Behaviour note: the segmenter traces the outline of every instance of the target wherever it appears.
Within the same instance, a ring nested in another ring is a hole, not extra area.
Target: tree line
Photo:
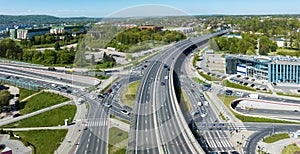
[[[25,48],[31,49],[33,45],[42,45],[53,44],[57,42],[58,42],[63,45],[74,43],[77,43],[83,36],[81,35],[76,37],[72,37],[72,35],[68,33],[64,32],[63,33],[58,35],[52,34],[46,34],[32,37],[32,38],[28,40],[26,39],[21,40],[20,43],[24,49]]]
[[[40,64],[48,65],[53,64],[72,64],[75,56],[75,50],[73,47],[69,50],[65,49],[59,50],[45,50],[42,52],[35,50],[26,49],[22,49],[16,42],[10,39],[4,39],[0,41],[0,57],[8,58],[9,59],[35,63]]]
[[[231,38],[223,37],[215,37],[209,42],[210,46],[210,48],[216,51],[226,51],[227,53],[234,54],[241,54],[254,55],[256,52],[258,43],[259,41],[259,54],[262,55],[268,55],[269,52],[274,52],[276,51],[278,47],[276,43],[268,38],[267,36],[260,36],[246,34],[242,34],[242,39],[237,38],[235,37]]]
[[[136,27],[134,27],[126,30],[116,35],[106,46],[107,47],[113,47],[117,49],[118,51],[122,52],[126,52],[131,47],[139,43],[152,40],[155,41],[160,41],[168,43],[181,40],[186,38],[187,37],[183,34],[178,32],[172,31],[165,31],[165,32],[153,30],[154,29],[146,29],[142,30]]]

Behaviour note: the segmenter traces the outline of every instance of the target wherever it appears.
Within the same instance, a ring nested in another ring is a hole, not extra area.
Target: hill
[[[102,19],[100,18],[94,18],[80,17],[62,18],[57,17],[53,16],[45,15],[20,15],[16,16],[10,15],[0,15],[0,25],[22,24],[44,24],[67,23],[83,23],[96,22],[100,20]]]

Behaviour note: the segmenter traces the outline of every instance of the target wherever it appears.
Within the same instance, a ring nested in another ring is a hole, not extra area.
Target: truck
[[[255,99],[259,99],[259,95],[257,94],[249,94],[248,98]]]

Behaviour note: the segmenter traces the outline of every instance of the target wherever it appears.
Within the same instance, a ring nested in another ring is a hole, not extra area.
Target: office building
[[[240,74],[262,80],[274,83],[293,83],[300,84],[300,58],[292,57],[272,56],[266,57],[268,56],[255,56],[235,55],[226,56],[226,74]]]
[[[85,31],[85,30],[84,26],[53,26],[50,31],[50,33],[57,34],[62,34],[64,32],[69,33],[73,33],[74,31],[72,30],[76,29],[79,30],[76,32],[81,32]]]
[[[18,29],[17,32],[17,39],[30,39],[35,36],[42,35],[46,34],[50,32],[50,28],[41,28],[37,29]]]
[[[12,39],[16,39],[17,37],[17,30],[15,29],[10,29],[9,33],[10,31],[10,38]]]

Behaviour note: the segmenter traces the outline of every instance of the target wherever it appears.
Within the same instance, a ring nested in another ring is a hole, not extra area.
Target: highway
[[[202,141],[201,145],[204,150],[208,153],[213,152],[225,152],[231,150],[235,150],[232,143],[225,133],[226,127],[231,125],[227,124],[223,126],[222,125],[223,129],[214,129],[212,125],[219,125],[221,120],[218,112],[214,110],[210,103],[204,103],[209,101],[204,97],[203,92],[203,85],[194,82],[190,77],[193,76],[194,70],[192,69],[191,58],[191,54],[185,57],[181,57],[184,59],[181,63],[178,63],[178,68],[182,67],[179,71],[179,68],[176,72],[180,72],[180,80],[182,87],[187,94],[189,98],[192,108],[190,115],[186,115],[186,120],[191,119],[196,125],[199,130],[199,133],[202,137]],[[199,112],[199,115],[194,113]],[[197,104],[201,102],[202,105]]]
[[[99,83],[99,79],[83,76],[81,76],[69,74],[65,74],[61,72],[49,71],[45,70],[41,70],[29,68],[16,67],[14,66],[0,65],[0,71],[3,73],[7,73],[11,74],[15,76],[15,75],[27,77],[31,77],[39,79],[42,79],[48,82],[55,82],[66,83],[72,86],[74,85],[75,86],[82,88],[93,86]]]
[[[80,142],[77,151],[75,152],[79,154],[104,153],[102,154],[107,153],[108,137],[108,123],[109,109],[104,107],[96,101],[92,99],[88,98],[85,99],[89,102],[89,111],[87,117],[85,121],[86,128],[82,131],[84,131],[80,139]]]
[[[191,40],[180,41],[173,46],[162,52],[158,59],[147,66],[147,69],[141,82],[135,100],[135,104],[133,110],[127,153],[195,153],[199,152],[199,144],[194,142],[196,141],[192,136],[188,126],[185,121],[183,122],[180,117],[181,111],[178,111],[178,104],[173,103],[178,101],[173,92],[169,92],[173,85],[172,80],[173,68],[172,64],[175,63],[178,57],[183,51],[197,43],[205,41],[215,35],[207,35],[202,37]],[[168,71],[172,73],[168,74]]]

